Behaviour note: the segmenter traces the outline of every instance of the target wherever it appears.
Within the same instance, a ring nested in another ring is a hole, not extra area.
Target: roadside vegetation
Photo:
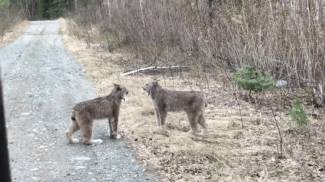
[[[0,0],[0,44],[4,45],[14,40],[21,34],[28,23],[26,20],[38,20],[55,19],[60,17],[64,15],[68,10],[72,10],[73,5],[74,1],[72,0],[55,0],[51,1],[47,0]]]
[[[4,34],[14,25],[21,21],[22,19],[22,12],[20,8],[15,4],[8,0],[0,0],[0,43],[1,41],[2,43]]]

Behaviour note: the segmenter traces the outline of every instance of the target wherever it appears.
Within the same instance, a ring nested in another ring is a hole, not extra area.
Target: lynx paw
[[[121,137],[121,135],[117,134],[116,137],[116,139],[120,139]]]
[[[72,138],[71,133],[70,135],[69,131],[66,131],[65,134],[68,140],[69,140],[69,144],[72,144],[79,143],[79,139],[75,138]]]
[[[201,132],[201,135],[206,136],[208,135],[208,131],[209,130],[205,129]]]
[[[117,134],[113,134],[115,135],[110,135],[110,138],[113,139],[120,139],[121,137],[121,135]]]
[[[70,140],[69,138],[69,144],[75,144],[80,142],[79,139],[75,138],[71,138]]]
[[[196,136],[200,134],[199,133],[197,130],[191,130],[193,129],[190,130],[187,132],[188,134]]]

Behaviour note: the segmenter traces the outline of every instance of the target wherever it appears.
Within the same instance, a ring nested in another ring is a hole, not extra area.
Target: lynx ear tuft
[[[117,90],[121,90],[121,86],[118,84],[113,83],[115,84],[113,84],[114,86]]]
[[[158,81],[154,81],[153,83],[152,81],[152,85],[156,87],[157,86],[159,85]]]

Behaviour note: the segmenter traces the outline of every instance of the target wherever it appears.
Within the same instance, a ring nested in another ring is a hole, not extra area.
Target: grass
[[[7,27],[1,27],[3,25],[0,25],[0,43],[0,47],[2,47],[14,41],[15,40],[24,33],[25,30],[28,25],[28,22],[26,21],[19,21],[12,24],[12,22],[5,25]],[[2,31],[4,32],[1,33],[1,31]],[[2,37],[1,35],[2,34]]]

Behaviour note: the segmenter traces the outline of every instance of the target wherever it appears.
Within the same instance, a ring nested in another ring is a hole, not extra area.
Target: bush
[[[222,68],[228,68],[232,70],[242,65],[250,65],[267,70],[277,79],[285,78],[290,86],[299,87],[303,86],[306,80],[317,83],[325,83],[324,71],[325,64],[324,60],[325,56],[325,39],[324,18],[322,18],[324,14],[323,1],[309,1],[303,0],[289,1],[263,1],[251,0],[247,1],[239,0],[218,1],[214,0],[179,0],[175,1],[165,0],[127,0],[111,1],[79,0],[74,13],[77,17],[82,18],[93,25],[105,26],[116,32],[122,33],[131,45],[130,46],[140,59],[144,60],[142,65],[173,64],[192,65],[204,69],[208,67],[213,71]],[[155,47],[150,49],[156,51],[147,51],[147,47]]]
[[[0,10],[2,11],[7,8],[8,8],[10,4],[9,0],[0,0]]]
[[[303,127],[308,125],[308,117],[304,109],[304,107],[301,101],[297,99],[293,102],[290,113],[289,114],[291,118],[299,127]]]
[[[20,11],[20,7],[16,4],[13,3],[13,1],[5,0],[0,0],[0,41],[2,41],[3,36],[7,30],[11,28],[11,26],[18,22],[22,17],[22,12]]]
[[[65,0],[52,0],[54,1],[50,1],[49,6],[47,11],[48,15],[48,18],[52,19],[57,18],[63,15],[65,11],[66,5],[66,4]]]
[[[240,87],[246,90],[252,91],[256,92],[260,92],[271,88],[275,86],[273,79],[268,75],[252,67],[246,67],[237,71],[234,76],[235,83]]]

